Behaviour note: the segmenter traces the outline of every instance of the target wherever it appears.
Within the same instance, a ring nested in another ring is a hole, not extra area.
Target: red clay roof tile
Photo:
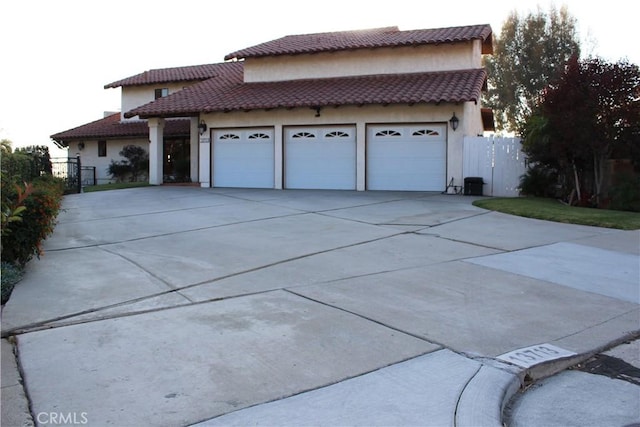
[[[68,145],[68,142],[72,141],[92,139],[138,138],[143,138],[148,139],[149,131],[148,125],[146,121],[120,121],[120,112],[96,121],[85,124],[78,127],[55,134],[50,136],[53,140],[63,145]],[[190,132],[190,121],[186,119],[173,119],[166,121],[164,132],[166,136],[188,136]]]
[[[180,67],[159,69],[149,70],[139,74],[120,80],[108,84],[103,87],[107,88],[116,88],[122,86],[147,85],[152,84],[187,81],[200,81],[215,77],[220,74],[220,68],[221,64],[218,63],[214,64],[210,64]]]
[[[290,55],[370,48],[391,47],[462,42],[478,39],[491,44],[492,31],[490,25],[465,26],[431,29],[400,31],[397,27],[389,27],[365,30],[295,35],[290,35],[231,53],[225,56],[225,60],[278,55]],[[490,46],[484,46],[483,52],[488,54],[492,50]]]
[[[140,116],[144,118],[158,116],[163,117],[196,115],[202,112],[231,111],[243,111],[263,109],[378,104],[404,104],[479,101],[486,78],[486,72],[482,69],[472,69],[454,71],[407,74],[399,74],[266,82],[243,83],[241,78],[235,77],[222,82],[218,79],[211,79],[200,83],[169,96],[124,113],[126,117]]]

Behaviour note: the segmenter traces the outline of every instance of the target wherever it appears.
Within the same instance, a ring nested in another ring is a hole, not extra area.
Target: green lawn
[[[474,202],[475,206],[490,210],[526,217],[565,223],[629,230],[640,229],[640,213],[634,212],[576,207],[568,206],[553,199],[525,197],[517,198],[499,198],[481,199]]]
[[[119,183],[105,184],[90,186],[83,187],[83,192],[87,193],[92,192],[109,190],[122,189],[141,187],[149,186],[149,182],[135,182],[133,183]]]

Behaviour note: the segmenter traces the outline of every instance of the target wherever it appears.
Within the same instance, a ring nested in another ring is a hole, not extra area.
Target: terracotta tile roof
[[[398,74],[265,82],[243,83],[241,77],[230,78],[223,82],[219,79],[211,79],[125,113],[126,118],[138,115],[143,118],[158,116],[163,117],[196,115],[201,112],[232,111],[243,111],[262,109],[379,104],[404,104],[479,101],[486,79],[486,72],[482,69],[408,74]]]
[[[389,27],[366,30],[294,35],[290,35],[231,53],[225,56],[225,60],[267,56],[304,54],[370,48],[409,46],[462,42],[478,39],[483,40],[483,53],[492,53],[492,31],[490,25],[465,26],[431,29],[400,31],[397,27]]]
[[[66,145],[71,141],[93,139],[142,138],[148,139],[149,129],[146,121],[129,121],[122,122],[120,119],[120,112],[107,117],[50,136],[53,140],[62,145]],[[187,119],[173,119],[166,121],[164,132],[166,136],[188,136],[190,132],[190,121]]]
[[[104,88],[115,88],[123,86],[145,85],[162,83],[188,81],[200,81],[215,77],[220,74],[220,68],[221,64],[210,64],[180,67],[149,70],[139,74],[120,80],[105,85]]]

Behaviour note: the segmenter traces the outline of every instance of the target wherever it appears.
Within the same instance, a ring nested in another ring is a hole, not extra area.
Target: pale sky
[[[640,65],[640,48],[636,34],[640,12],[640,2],[632,0],[611,0],[604,2],[588,2],[584,0],[545,1],[523,0],[457,0],[453,1],[401,0],[374,2],[367,0],[324,0],[313,2],[294,0],[108,0],[30,0],[8,1],[0,2],[1,59],[0,74],[0,139],[11,139],[14,147],[49,144],[50,135],[102,118],[104,111],[118,111],[120,107],[120,89],[104,89],[104,85],[151,69],[223,62],[225,54],[287,35],[396,26],[404,30],[490,23],[496,35],[512,10],[525,13],[540,7],[547,12],[552,4],[558,8],[564,4],[577,21],[584,56],[597,55],[613,63],[623,58]]]

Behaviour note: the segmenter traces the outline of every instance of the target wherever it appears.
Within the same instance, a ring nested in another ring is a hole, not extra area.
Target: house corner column
[[[190,149],[190,178],[191,182],[199,182],[199,157],[198,159],[199,151],[199,138],[198,117],[190,117],[190,144],[189,142]]]
[[[164,130],[165,120],[161,118],[152,118],[148,120],[149,132],[149,183],[152,185],[161,185],[163,182],[163,152]]]
[[[366,126],[364,122],[359,122],[356,126],[356,191],[362,191],[366,190]]]
[[[284,153],[283,148],[283,136],[282,125],[279,124],[274,126],[274,189],[283,189],[283,166],[284,162],[283,157]]]
[[[209,128],[205,133],[199,136],[199,155],[198,160],[199,164],[198,171],[198,179],[201,187],[212,187],[211,178],[211,131]]]

